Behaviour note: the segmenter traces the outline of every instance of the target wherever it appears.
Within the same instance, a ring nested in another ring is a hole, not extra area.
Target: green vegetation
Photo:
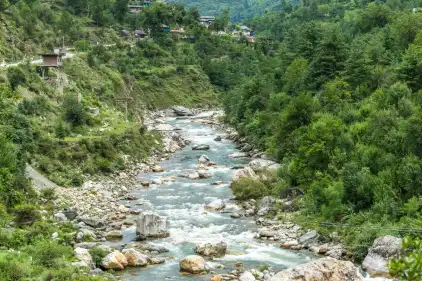
[[[413,239],[409,237],[403,240],[402,253],[400,257],[396,259],[393,259],[390,263],[390,272],[393,276],[403,279],[401,280],[418,281],[422,280],[421,272],[422,264],[422,241],[418,238]]]
[[[279,190],[294,188],[302,190],[305,195],[299,202],[302,207],[297,219],[307,226],[327,232],[339,231],[352,249],[357,260],[365,256],[367,248],[378,235],[396,232],[378,230],[383,226],[421,228],[420,214],[422,193],[420,173],[422,158],[419,142],[421,113],[420,100],[421,88],[419,66],[422,37],[422,13],[412,12],[412,8],[422,6],[422,1],[305,1],[295,9],[283,9],[249,21],[249,25],[258,33],[254,47],[222,37],[214,37],[205,41],[199,40],[196,45],[197,52],[204,62],[203,66],[211,81],[221,92],[228,122],[236,127],[240,135],[282,164],[278,177],[278,183],[266,185],[247,180],[235,185],[234,191],[241,198],[255,198],[274,194],[274,185]],[[325,221],[335,225],[348,224],[359,226],[355,229],[330,228],[318,226]]]

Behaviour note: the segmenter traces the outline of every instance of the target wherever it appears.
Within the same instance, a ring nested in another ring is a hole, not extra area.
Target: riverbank
[[[130,281],[140,277],[149,280],[159,280],[170,275],[172,280],[237,280],[245,274],[252,274],[255,280],[270,280],[278,271],[318,259],[322,253],[331,256],[342,253],[343,249],[328,241],[324,244],[320,243],[322,237],[314,231],[309,231],[286,220],[270,219],[281,203],[289,205],[288,201],[267,197],[258,201],[250,200],[239,203],[233,200],[230,184],[246,168],[259,175],[264,166],[275,168],[275,164],[259,155],[254,158],[233,156],[236,152],[236,145],[229,139],[235,135],[231,129],[221,131],[222,126],[219,122],[221,111],[180,113],[178,115],[195,115],[191,117],[178,116],[167,110],[151,114],[145,124],[149,130],[160,130],[163,134],[164,151],[158,151],[147,161],[140,163],[131,163],[124,172],[105,178],[93,178],[86,182],[81,189],[62,189],[58,203],[72,206],[55,215],[58,220],[70,220],[77,227],[75,253],[81,264],[91,268],[122,270],[117,275],[121,280]],[[203,271],[212,274],[186,277],[179,274],[179,263],[186,257],[195,253],[205,257]],[[96,264],[90,261],[99,248],[104,255]],[[343,269],[350,267],[339,262]],[[147,265],[153,266],[140,268]]]

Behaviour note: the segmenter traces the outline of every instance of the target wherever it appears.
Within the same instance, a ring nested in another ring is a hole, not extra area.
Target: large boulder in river
[[[223,200],[219,199],[216,199],[210,203],[205,205],[205,209],[213,211],[217,211],[221,210],[225,208],[225,204]]]
[[[192,150],[209,150],[210,148],[210,146],[205,144],[199,144],[201,145],[196,145],[192,146]]]
[[[245,167],[245,168],[238,170],[234,173],[232,177],[232,181],[235,182],[239,181],[242,178],[248,178],[257,179],[258,177],[254,171],[249,167]]]
[[[136,231],[137,235],[142,235],[146,237],[159,238],[169,237],[168,226],[168,221],[166,217],[163,217],[151,212],[144,212],[139,215],[136,220]]]
[[[173,106],[172,109],[178,116],[192,116],[194,115],[192,111],[185,107],[181,106]]]
[[[128,249],[124,249],[122,252],[125,257],[126,257],[128,264],[128,266],[145,266],[147,265],[149,261],[149,257],[139,252],[132,248]]]
[[[248,166],[255,172],[275,171],[280,168],[280,164],[277,163],[273,161],[264,159],[255,159],[250,162],[249,162]]]
[[[382,236],[376,239],[373,244],[363,262],[362,267],[369,273],[371,277],[385,277],[390,278],[388,263],[393,258],[398,256],[400,252],[402,240],[399,238],[392,236],[388,235],[386,236]]]
[[[218,243],[212,243],[198,244],[195,249],[196,253],[202,256],[211,257],[221,257],[225,255],[227,250],[227,244],[222,241]]]
[[[102,261],[102,265],[105,269],[122,270],[128,265],[127,259],[126,258],[122,253],[118,251],[113,251],[115,252],[110,253],[105,257],[104,257]]]
[[[358,268],[350,261],[341,261],[327,257],[294,267],[280,272],[269,279],[269,281],[290,281],[292,280],[299,281],[360,281],[364,280]]]
[[[182,272],[186,272],[194,274],[199,274],[204,272],[209,271],[210,268],[204,259],[200,256],[195,255],[191,255],[182,259],[179,263],[180,269]]]

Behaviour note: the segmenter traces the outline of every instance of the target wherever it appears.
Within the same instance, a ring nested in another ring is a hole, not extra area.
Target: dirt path
[[[54,183],[41,174],[28,164],[26,166],[26,173],[27,177],[31,179],[32,182],[34,187],[37,189],[51,188],[55,188],[60,187]]]

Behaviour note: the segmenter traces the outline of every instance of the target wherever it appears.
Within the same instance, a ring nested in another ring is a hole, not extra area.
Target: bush
[[[108,252],[101,248],[97,247],[91,247],[93,248],[89,249],[89,253],[90,253],[92,257],[94,262],[97,266],[101,266],[103,258],[106,256],[107,256]]]
[[[23,70],[17,67],[9,67],[7,71],[7,76],[10,84],[13,90],[16,90],[17,87],[26,83],[26,78],[25,74]]]
[[[41,198],[46,199],[44,200],[50,201],[55,200],[57,197],[55,193],[55,189],[53,188],[45,188],[41,189],[40,193]]]
[[[15,222],[20,226],[28,225],[32,225],[35,221],[39,220],[41,217],[38,207],[32,204],[22,204],[15,206],[15,207],[13,211],[15,215]]]
[[[63,103],[64,119],[68,122],[72,124],[74,126],[78,126],[86,124],[87,119],[87,115],[84,109],[84,106],[79,102],[78,101],[76,97],[72,95],[67,95]]]
[[[29,280],[26,278],[29,278],[31,273],[31,268],[23,258],[13,254],[9,254],[1,255],[0,253],[0,275],[2,281],[18,281]]]
[[[49,110],[49,106],[46,98],[44,97],[39,96],[32,99],[25,99],[20,103],[18,108],[20,112],[26,115],[41,115]]]
[[[241,178],[240,180],[232,184],[232,188],[233,192],[237,199],[242,200],[254,199],[258,199],[267,196],[278,196],[282,188],[282,184],[274,181],[276,179],[272,178],[265,181],[256,180],[251,178]]]
[[[71,133],[71,131],[68,125],[66,124],[61,120],[60,120],[56,123],[55,128],[55,133],[56,137],[60,139],[64,139],[65,137],[70,135]]]
[[[72,248],[67,246],[60,245],[53,241],[48,241],[42,240],[37,242],[33,245],[27,247],[25,251],[33,257],[34,264],[49,268],[51,268],[59,266],[59,260],[62,259],[68,258],[72,256]]]

